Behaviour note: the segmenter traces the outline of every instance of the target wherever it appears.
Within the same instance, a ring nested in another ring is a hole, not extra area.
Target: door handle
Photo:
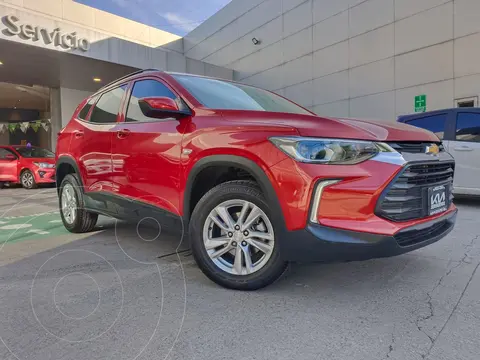
[[[473,148],[472,148],[468,146],[457,146],[459,147],[455,147],[454,150],[459,151],[473,151]]]
[[[84,132],[80,130],[75,130],[73,133],[75,137],[76,138],[80,138],[84,136]]]
[[[126,137],[130,134],[131,131],[128,129],[123,129],[118,131],[117,132],[117,137],[120,139],[122,139]]]

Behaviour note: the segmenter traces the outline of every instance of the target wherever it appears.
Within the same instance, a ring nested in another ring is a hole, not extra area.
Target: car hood
[[[424,129],[397,122],[386,122],[358,119],[353,119],[339,118],[337,120],[351,127],[369,134],[373,137],[372,140],[385,141],[423,141],[440,142],[439,138],[432,132]]]
[[[229,121],[234,121],[238,119],[242,124],[257,123],[290,127],[296,129],[300,136],[315,137],[353,139],[373,141],[413,141],[438,142],[440,141],[436,135],[429,131],[401,123],[393,122],[340,118],[322,117],[311,115],[305,115],[251,111],[227,111],[223,114]]]

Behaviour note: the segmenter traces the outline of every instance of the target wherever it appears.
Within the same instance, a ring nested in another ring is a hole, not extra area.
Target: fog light
[[[310,212],[310,221],[313,223],[318,223],[318,210],[323,192],[325,188],[331,185],[338,183],[341,180],[323,180],[318,183],[314,192],[312,204]]]
[[[45,174],[45,172],[44,171],[40,171],[38,172],[41,178],[43,178]]]

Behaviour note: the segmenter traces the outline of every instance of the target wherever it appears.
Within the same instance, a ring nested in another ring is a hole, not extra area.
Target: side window
[[[446,114],[441,114],[435,115],[412,120],[407,122],[407,124],[411,125],[428,130],[434,133],[442,140],[444,137],[444,133],[446,124],[447,116]]]
[[[4,148],[0,148],[0,160],[5,159],[6,159],[6,155],[13,155],[17,158],[18,156],[13,153],[13,152],[9,150]]]
[[[172,99],[176,101],[180,106],[181,101],[171,90],[159,81],[153,80],[147,79],[149,80],[142,80],[135,82],[130,99],[127,112],[126,122],[149,121],[153,120],[144,115],[139,105],[138,100],[142,98],[149,97],[167,97]]]
[[[96,98],[91,98],[84,106],[80,112],[79,111],[78,117],[79,119],[86,120],[86,118],[92,106],[95,102]]]
[[[460,113],[457,115],[456,132],[456,141],[480,142],[480,113]]]
[[[90,122],[97,123],[113,123],[117,121],[117,117],[124,94],[127,88],[127,85],[121,85],[123,86],[114,89],[103,94],[100,98],[92,111],[90,118]]]

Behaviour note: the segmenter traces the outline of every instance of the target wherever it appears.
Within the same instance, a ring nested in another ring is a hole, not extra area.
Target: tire
[[[275,239],[275,230],[270,208],[261,191],[254,182],[246,181],[230,181],[216,186],[204,195],[197,204],[190,219],[189,232],[192,252],[196,262],[204,274],[214,282],[226,288],[240,290],[257,290],[275,282],[287,269],[288,263],[281,259],[278,243]],[[227,209],[230,224],[229,229],[241,224],[241,228],[231,232],[221,228],[210,216],[217,209]],[[263,236],[253,239],[243,235],[253,236],[253,232]],[[229,243],[213,248],[218,241]],[[257,220],[249,227],[251,215]],[[214,256],[227,250],[231,250],[218,257]],[[241,260],[236,263],[237,253]],[[246,205],[245,216],[241,215]],[[255,208],[255,214],[262,214],[258,217],[253,216]],[[249,257],[250,267],[246,264]],[[268,250],[260,252],[260,248]]]
[[[4,182],[0,182],[0,189],[4,188],[5,184]]]
[[[34,189],[38,187],[37,183],[35,182],[35,178],[33,174],[30,170],[24,170],[21,174],[20,178],[20,182],[23,188],[28,189]]]
[[[59,206],[61,218],[64,226],[67,230],[73,233],[84,233],[92,231],[96,224],[98,218],[98,214],[86,211],[83,195],[80,189],[80,182],[75,174],[67,174],[60,185],[59,194]],[[63,201],[73,206],[65,207]]]

